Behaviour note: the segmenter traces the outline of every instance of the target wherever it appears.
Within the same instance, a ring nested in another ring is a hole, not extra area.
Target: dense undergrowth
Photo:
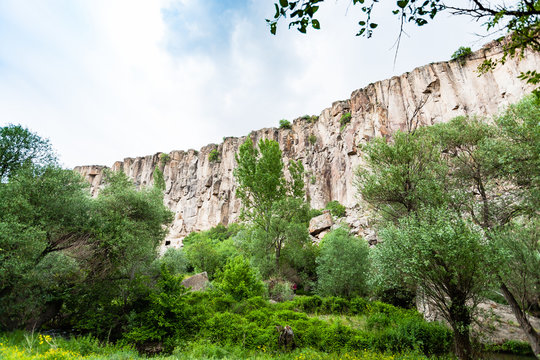
[[[7,359],[68,359],[77,358],[98,359],[119,359],[138,358],[138,353],[162,353],[161,358],[181,359],[200,358],[251,358],[308,359],[374,359],[419,358],[450,353],[451,332],[439,323],[426,323],[416,311],[398,308],[384,303],[367,301],[361,298],[345,299],[336,297],[300,296],[291,301],[274,304],[260,297],[254,297],[238,302],[229,296],[219,295],[211,291],[206,293],[186,293],[178,297],[177,301],[161,304],[162,308],[154,304],[145,316],[140,317],[146,322],[133,323],[130,328],[116,344],[102,346],[98,340],[90,336],[67,339],[17,332],[2,335],[1,356]],[[290,325],[294,332],[294,344],[287,349],[279,345],[277,325]],[[176,321],[179,314],[189,315],[182,321]]]

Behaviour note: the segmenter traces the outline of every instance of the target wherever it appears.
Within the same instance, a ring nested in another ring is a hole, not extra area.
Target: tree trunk
[[[449,313],[451,325],[453,330],[455,353],[460,360],[468,360],[472,359],[472,348],[470,338],[470,332],[471,318],[469,310],[465,303],[465,297],[460,296],[452,300]]]
[[[276,249],[275,265],[276,267],[276,274],[279,274],[280,272],[280,252],[281,248],[280,244],[277,244]]]
[[[524,311],[523,311],[513,295],[504,283],[501,282],[500,288],[505,298],[509,304],[516,318],[522,329],[525,333],[531,347],[536,358],[540,358],[540,336],[533,327],[529,321]]]

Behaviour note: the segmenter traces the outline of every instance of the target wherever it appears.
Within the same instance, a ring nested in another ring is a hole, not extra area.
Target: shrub
[[[453,341],[451,331],[443,325],[438,323],[429,323],[422,319],[420,315],[404,317],[397,322],[397,326],[388,327],[374,337],[373,341],[373,345],[374,350],[397,353],[415,350],[419,350],[428,356],[441,355],[450,352]]]
[[[501,344],[494,344],[485,346],[484,351],[491,352],[499,352],[510,353],[525,356],[532,356],[533,354],[531,347],[529,343],[520,341],[513,340],[509,340]]]
[[[280,302],[293,300],[294,294],[292,288],[293,284],[289,281],[278,279],[271,279],[268,284],[268,291],[270,299]]]
[[[200,329],[200,318],[204,318],[205,312],[201,306],[194,306],[187,302],[186,288],[181,283],[181,278],[170,274],[166,268],[162,266],[162,272],[157,287],[149,296],[143,311],[131,314],[127,330],[123,335],[123,344],[134,344],[140,352],[153,352],[157,349],[172,351],[178,340],[185,339]]]
[[[374,313],[367,318],[366,323],[366,328],[369,330],[379,330],[383,329],[387,327],[391,324],[391,320],[389,316],[387,314],[383,313]]]
[[[317,138],[314,134],[310,134],[308,138],[309,143],[312,145],[313,145],[317,142]]]
[[[331,232],[324,237],[320,245],[320,254],[316,261],[318,278],[317,285],[317,293],[324,295],[344,296],[349,297],[355,295],[361,295],[366,293],[367,289],[366,280],[369,267],[368,259],[369,255],[369,249],[367,243],[363,240],[349,235],[347,230],[339,228]]]
[[[184,247],[187,259],[196,272],[206,271],[210,279],[213,279],[216,273],[225,266],[227,259],[231,257],[236,251],[232,239],[229,239],[222,241],[210,239],[206,233],[201,236],[196,238],[196,240],[193,239]]]
[[[175,275],[177,274],[186,273],[188,264],[186,257],[182,249],[169,248],[162,257],[155,261],[155,265],[157,268],[161,268],[161,266],[165,266],[171,274]]]
[[[330,211],[333,216],[340,217],[344,217],[346,214],[346,207],[341,204],[337,200],[333,200],[333,201],[328,202],[325,209],[330,210]]]
[[[452,54],[451,59],[453,60],[457,60],[462,66],[465,62],[466,58],[472,54],[472,51],[470,47],[464,47],[462,46]]]
[[[310,209],[308,215],[309,215],[309,219],[313,218],[314,217],[322,215],[324,213],[321,210],[317,209]]]
[[[291,123],[287,120],[285,119],[283,119],[279,121],[279,128],[282,129],[291,129],[292,127]]]
[[[310,123],[314,123],[318,121],[319,117],[320,116],[314,115],[313,115],[307,120],[309,124]]]
[[[161,153],[160,156],[160,162],[163,166],[169,162],[170,160],[170,155],[166,153]]]
[[[264,295],[264,286],[258,275],[243,256],[238,256],[228,260],[223,271],[217,274],[216,286],[224,292],[233,296],[238,301],[251,297]]]
[[[350,112],[347,112],[342,115],[340,119],[341,131],[345,128],[345,126],[351,122],[351,119],[352,117]]]
[[[217,149],[212,149],[214,150],[211,150],[208,156],[209,161],[213,163],[215,162],[219,162],[220,161],[220,157],[219,152]]]

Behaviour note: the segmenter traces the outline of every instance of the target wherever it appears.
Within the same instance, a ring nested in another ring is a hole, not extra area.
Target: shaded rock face
[[[521,71],[540,68],[540,55],[528,54],[520,61],[511,59],[491,72],[479,77],[476,68],[485,58],[502,56],[500,46],[493,43],[471,55],[463,65],[456,61],[435,63],[417,68],[408,73],[375,83],[353,92],[350,99],[333,103],[331,107],[323,110],[317,121],[300,118],[293,121],[292,129],[267,128],[252,132],[249,136],[256,142],[265,138],[278,141],[285,157],[285,165],[291,159],[303,161],[306,172],[305,180],[307,197],[313,208],[323,208],[328,201],[336,200],[347,207],[347,220],[352,226],[354,232],[374,241],[374,236],[368,225],[367,216],[360,206],[354,181],[355,170],[363,164],[361,146],[372,138],[378,136],[390,137],[395,130],[406,130],[414,123],[429,125],[447,121],[459,115],[489,115],[497,113],[506,105],[515,102],[534,88],[516,78]],[[156,166],[163,171],[166,184],[164,203],[176,214],[167,241],[170,247],[181,246],[181,239],[192,231],[206,230],[220,223],[226,225],[239,219],[241,203],[235,196],[236,187],[233,173],[235,166],[235,153],[247,137],[228,137],[220,144],[210,144],[197,151],[173,151],[169,153],[170,160],[164,165],[160,160],[160,154],[125,159],[114,164],[111,169],[124,171],[139,186],[153,185],[152,173]],[[93,195],[99,191],[103,166],[80,166],[73,169],[82,174],[91,182]],[[352,113],[351,122],[342,128],[340,118],[346,112]],[[209,153],[214,149],[218,151],[220,161],[209,162]]]

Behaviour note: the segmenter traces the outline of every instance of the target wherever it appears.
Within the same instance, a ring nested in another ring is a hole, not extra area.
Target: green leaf
[[[283,7],[288,7],[289,3],[288,4],[288,0],[280,0],[280,5]]]
[[[276,34],[277,26],[276,28],[276,23],[271,23],[270,26],[270,30],[271,34],[275,35]]]
[[[370,26],[371,29],[374,29],[379,25],[375,23],[371,23]]]
[[[401,1],[397,1],[397,5],[402,9],[406,7],[408,5],[409,1],[407,0],[399,0]]]
[[[313,28],[318,30],[319,28],[320,30],[320,24],[318,20],[317,19],[313,19],[312,22],[312,26]]]

